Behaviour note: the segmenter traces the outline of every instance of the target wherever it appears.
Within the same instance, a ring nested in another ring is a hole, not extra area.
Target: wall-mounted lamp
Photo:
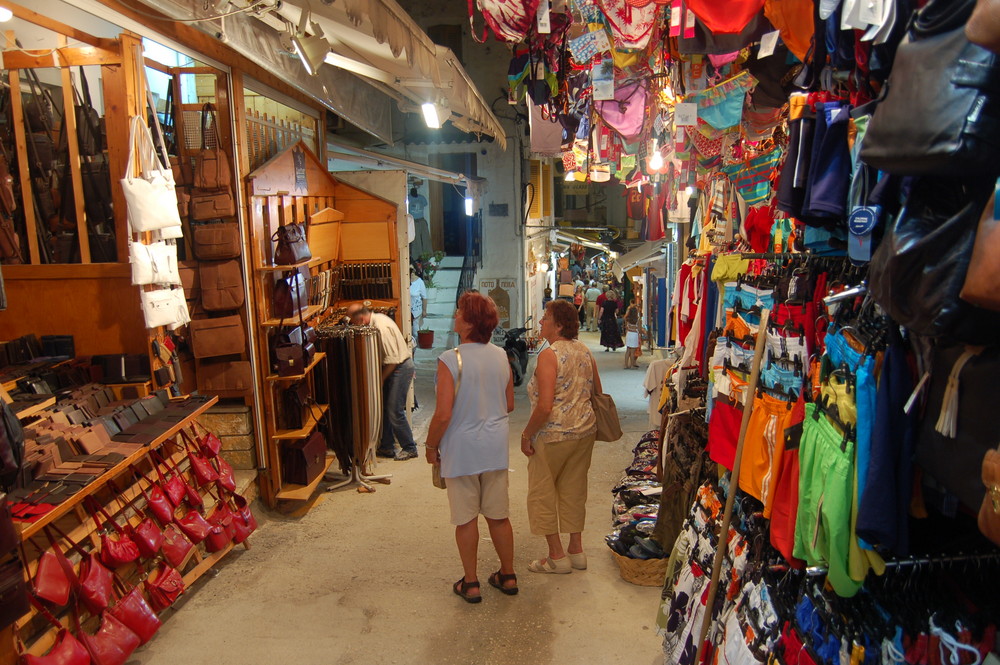
[[[432,129],[441,129],[442,124],[437,105],[432,102],[426,102],[421,105],[421,108],[426,126]]]
[[[318,68],[324,61],[331,48],[329,43],[322,35],[322,31],[318,26],[313,25],[313,35],[307,36],[306,29],[309,24],[310,10],[305,7],[302,11],[297,32],[293,34],[291,40],[295,51],[309,75],[314,77],[318,72]]]
[[[0,6],[0,22],[5,22],[10,21],[13,17],[13,13],[9,8]]]
[[[464,200],[465,210],[466,216],[471,217],[474,215],[474,198],[466,196]]]

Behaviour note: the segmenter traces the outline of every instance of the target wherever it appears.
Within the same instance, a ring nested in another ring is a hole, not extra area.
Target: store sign
[[[479,292],[488,296],[497,304],[499,318],[498,328],[507,329],[521,323],[513,324],[511,318],[517,307],[517,280],[513,278],[480,278],[479,283]]]

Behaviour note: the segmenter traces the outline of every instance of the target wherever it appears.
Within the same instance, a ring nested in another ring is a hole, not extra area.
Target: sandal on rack
[[[482,599],[481,595],[472,595],[467,592],[471,589],[480,589],[480,584],[478,581],[474,582],[466,582],[464,576],[453,585],[453,592],[462,597],[467,603],[480,603]]]
[[[516,574],[504,574],[498,570],[489,576],[488,581],[490,585],[507,595],[516,595],[519,590],[517,584],[517,579]],[[511,581],[515,582],[513,587],[506,587],[504,584]]]
[[[528,570],[532,572],[541,573],[564,574],[568,574],[572,572],[572,568],[568,557],[563,557],[558,559],[553,559],[549,558],[531,561],[528,565]]]

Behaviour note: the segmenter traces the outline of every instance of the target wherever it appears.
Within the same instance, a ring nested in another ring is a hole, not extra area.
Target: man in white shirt
[[[597,328],[596,303],[598,298],[602,293],[601,289],[597,287],[595,282],[591,281],[588,289],[585,293],[585,299],[587,326],[588,331],[595,332]]]
[[[355,303],[348,307],[347,315],[353,325],[371,325],[379,330],[382,354],[383,416],[382,438],[376,453],[378,457],[392,457],[400,461],[417,458],[417,448],[406,413],[406,401],[409,388],[416,373],[408,345],[394,320],[384,314],[374,313],[362,304]],[[395,440],[399,441],[401,448],[399,453],[395,454]]]
[[[411,267],[410,272],[410,279],[411,319],[415,330],[422,330],[427,307],[427,291],[425,283]]]

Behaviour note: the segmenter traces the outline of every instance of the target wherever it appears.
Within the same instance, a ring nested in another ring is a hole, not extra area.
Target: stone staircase
[[[428,300],[427,313],[423,328],[435,331],[434,346],[438,348],[450,348],[457,343],[453,330],[453,318],[458,285],[460,280],[463,257],[445,257],[433,278],[434,287],[428,287]]]

